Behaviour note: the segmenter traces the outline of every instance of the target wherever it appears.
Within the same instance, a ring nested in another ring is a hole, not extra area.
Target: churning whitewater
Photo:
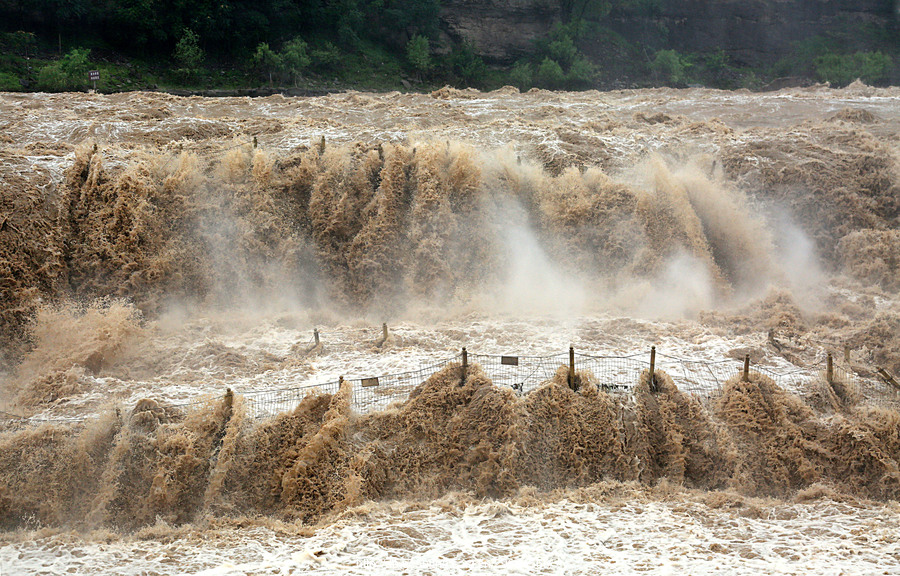
[[[182,98],[166,95],[0,94],[0,274],[3,298],[0,304],[0,571],[4,573],[293,573],[312,569],[337,574],[383,573],[400,561],[413,573],[631,573],[668,567],[677,571],[890,574],[899,564],[897,502],[900,492],[900,396],[889,380],[900,373],[900,91],[854,84],[842,91],[819,87],[758,94],[692,89],[573,93],[439,90],[429,95],[344,93],[314,98]],[[646,365],[651,345],[660,353],[654,373]],[[579,352],[570,374],[568,346]]]

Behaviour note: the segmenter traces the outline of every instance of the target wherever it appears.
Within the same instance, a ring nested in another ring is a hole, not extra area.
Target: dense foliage
[[[60,36],[69,41],[101,41],[111,47],[127,53],[137,50],[168,56],[187,29],[197,35],[205,49],[213,54],[239,56],[255,49],[259,43],[279,44],[300,35],[305,38],[324,37],[350,45],[364,38],[388,42],[396,41],[395,31],[412,27],[429,32],[436,28],[440,0],[0,0],[0,14],[7,28],[30,31],[52,39]]]
[[[162,86],[195,88],[260,86],[323,89],[342,87],[381,89],[410,88],[412,83],[427,87],[450,84],[489,88],[512,83],[520,88],[579,89],[602,87],[703,84],[722,88],[757,87],[776,77],[793,76],[844,85],[858,77],[869,83],[895,82],[900,74],[899,41],[891,31],[846,29],[798,41],[790,54],[766,66],[750,67],[722,50],[687,51],[668,42],[668,29],[657,20],[661,0],[548,0],[557,15],[544,36],[535,38],[530,53],[516,62],[486,62],[468,39],[441,34],[440,0],[0,0],[0,90],[66,90],[87,88],[86,69],[101,69],[100,90],[112,91]],[[652,23],[641,30],[629,29],[629,22]]]

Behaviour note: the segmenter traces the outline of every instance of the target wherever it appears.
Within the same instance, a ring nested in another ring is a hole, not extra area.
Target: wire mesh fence
[[[32,429],[45,425],[66,426],[73,426],[83,424],[87,418],[54,418],[34,417],[28,418],[5,412],[0,411],[0,432],[5,432]]]
[[[713,398],[721,394],[725,384],[728,380],[740,374],[743,368],[739,361],[731,360],[712,361],[699,359],[686,359],[669,356],[661,353],[657,355],[656,368],[667,373],[682,391],[702,397]]]
[[[566,363],[566,355],[562,354],[546,356],[525,356],[468,354],[468,361],[472,364],[478,365],[489,379],[496,385],[509,387],[521,393],[526,393],[536,388],[542,383],[552,379],[558,368]]]
[[[640,382],[641,374],[650,367],[649,361],[646,355],[637,354],[626,356],[603,356],[585,355],[575,353],[575,370],[592,374],[599,387],[605,391],[617,393],[628,392]]]
[[[306,397],[311,394],[336,394],[340,388],[341,382],[346,382],[351,385],[352,393],[351,405],[357,413],[365,413],[384,408],[393,401],[407,398],[414,389],[450,363],[459,362],[457,357],[411,371],[397,374],[366,377],[345,378],[317,384],[312,384],[296,387],[242,393],[249,413],[252,417],[265,417],[292,410]]]
[[[469,365],[478,365],[494,385],[512,388],[519,395],[527,394],[554,378],[561,368],[566,373],[571,368],[580,373],[588,372],[601,389],[611,394],[630,394],[639,383],[641,375],[651,367],[650,354],[642,353],[625,356],[606,356],[572,352],[543,356],[462,354],[410,371],[397,374],[372,376],[358,376],[293,387],[264,390],[241,391],[250,417],[263,418],[292,410],[311,394],[336,394],[344,381],[352,387],[351,407],[358,413],[367,413],[385,408],[393,402],[406,400],[415,388],[452,363],[461,366],[464,356]],[[863,377],[844,365],[824,359],[812,366],[780,371],[758,365],[750,366],[750,371],[766,376],[782,388],[805,397],[827,385],[839,397],[858,403],[900,408],[900,388],[878,379]],[[731,359],[717,361],[681,358],[655,353],[655,369],[669,375],[680,390],[708,401],[720,396],[728,380],[740,376],[746,367],[742,362]],[[85,420],[76,418],[54,419],[26,418],[0,412],[0,430],[10,430],[50,423],[71,424]],[[189,412],[210,404],[211,399],[207,396],[201,400],[180,404],[176,408]],[[309,341],[308,346],[317,346],[316,341]]]

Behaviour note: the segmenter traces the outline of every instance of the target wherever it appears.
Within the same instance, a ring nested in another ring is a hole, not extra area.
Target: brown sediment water
[[[195,521],[207,514],[227,516],[260,515],[315,522],[371,499],[438,498],[457,490],[490,497],[510,497],[528,485],[543,490],[588,486],[601,481],[638,482],[651,486],[663,481],[677,485],[756,496],[791,497],[814,486],[829,486],[835,492],[858,498],[896,499],[900,488],[900,417],[892,410],[852,408],[839,415],[818,413],[766,377],[753,373],[747,382],[738,377],[728,381],[720,398],[708,405],[679,391],[667,374],[658,370],[652,390],[646,370],[632,397],[606,393],[587,373],[578,374],[579,392],[568,387],[564,367],[553,380],[521,399],[509,388],[495,386],[474,365],[463,383],[458,364],[435,374],[401,403],[367,416],[351,411],[349,381],[335,395],[311,394],[292,411],[262,420],[246,419],[241,397],[216,402],[187,414],[152,400],[142,400],[129,415],[110,414],[83,427],[47,426],[0,435],[0,476],[3,482],[0,518],[8,529],[36,521],[43,525],[134,530],[162,519],[172,525]]]
[[[705,506],[762,516],[755,499],[855,501],[894,501],[900,489],[900,424],[890,390],[874,377],[877,366],[900,373],[900,267],[897,90],[853,86],[842,91],[819,87],[762,94],[663,90],[573,94],[442,90],[430,95],[352,93],[305,99],[186,99],[163,95],[0,95],[0,110],[22,109],[25,119],[3,114],[0,173],[0,410],[22,417],[76,417],[86,422],[33,424],[0,432],[0,525],[10,531],[39,527],[166,535],[211,521],[299,526],[334,523],[386,504],[471,499],[556,507],[561,494],[628,492],[624,501],[699,490]],[[619,356],[658,346],[715,361],[752,353],[755,366],[804,370],[813,375],[802,387],[781,388],[761,373],[722,383],[721,395],[700,398],[680,389],[663,369],[634,382],[578,371],[578,392],[569,389],[566,368],[525,396],[490,379],[474,362],[464,382],[456,365],[432,375],[402,402],[365,415],[353,412],[349,379],[335,394],[312,393],[287,412],[257,420],[242,393],[363,375],[393,374],[445,359],[465,345],[489,354],[562,352],[572,342],[582,350]],[[827,351],[868,383],[863,391],[826,385],[816,370]],[[214,392],[216,398],[200,409],[177,405]],[[308,344],[313,328],[322,329],[322,345]],[[381,343],[380,324],[387,319],[391,332]]]
[[[470,97],[397,97],[391,110],[376,94],[316,99],[201,100],[196,104],[216,121],[200,122],[183,99],[147,94],[125,101],[110,96],[81,101],[74,94],[33,101],[30,109],[58,116],[45,137],[21,122],[7,127],[0,250],[9,284],[7,300],[0,313],[9,354],[23,341],[28,320],[41,300],[123,295],[153,314],[174,301],[235,301],[275,294],[306,305],[328,301],[355,309],[404,310],[411,302],[470,301],[485,284],[503,282],[509,257],[503,234],[511,226],[526,228],[568,278],[606,284],[603,299],[632,310],[653,312],[645,301],[633,302],[616,295],[647,284],[655,288],[646,294],[682,289],[681,277],[690,276],[705,284],[701,301],[684,303],[688,312],[715,306],[735,294],[751,296],[797,272],[797,259],[819,257],[824,268],[895,291],[898,170],[891,114],[884,114],[884,99],[874,92],[868,109],[847,107],[839,91],[789,94],[778,103],[807,116],[806,124],[773,126],[776,118],[759,118],[756,125],[733,113],[742,96],[715,95],[720,114],[672,115],[698,94],[663,93],[657,101],[628,93],[595,98],[592,106],[609,121],[598,125],[584,96],[501,92],[479,95],[484,117],[499,119],[512,109],[520,115],[506,127],[519,133],[514,152],[495,143],[505,128],[491,123],[463,139],[452,129],[447,139],[424,138],[418,131],[383,139],[361,128],[361,120],[378,109],[372,125],[390,125],[400,110],[443,117],[447,126],[472,127],[464,112]],[[316,113],[288,125],[291,108],[321,105],[342,113],[330,122],[344,131],[320,152],[318,143],[289,146],[294,128],[309,135],[330,125]],[[179,118],[179,124],[229,125],[227,131],[201,131],[157,149],[149,145],[165,128],[156,115],[135,117],[133,108],[166,109],[165,119]],[[81,125],[100,108],[130,131],[53,142],[52,129]],[[784,235],[782,213],[809,239],[809,253],[787,259],[777,246],[797,243]],[[240,136],[260,129],[254,108],[286,116],[264,130],[261,141],[271,147],[256,149]],[[579,126],[589,143],[569,144],[556,120],[545,117],[550,106]],[[817,100],[840,111],[816,119],[804,108]],[[642,110],[619,119],[611,105],[619,97]],[[641,137],[649,143],[640,154],[609,157],[610,150],[630,150]],[[510,218],[503,207],[512,203],[522,208],[522,218]],[[700,127],[731,126],[707,135]],[[655,113],[668,121],[645,121]]]

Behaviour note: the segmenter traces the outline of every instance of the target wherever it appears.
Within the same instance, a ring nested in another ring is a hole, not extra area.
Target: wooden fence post
[[[650,390],[654,392],[656,391],[655,366],[656,349],[655,346],[651,346],[649,380]]]
[[[460,385],[466,384],[465,383],[467,376],[468,362],[467,351],[466,347],[462,347],[462,371]]]
[[[574,347],[570,345],[569,352],[569,359],[568,380],[568,384],[570,388],[574,391],[576,391],[575,376],[575,364]]]
[[[320,343],[320,337],[319,332],[317,328],[315,328],[314,331],[314,341],[317,347]]]
[[[829,385],[832,385],[834,382],[833,359],[832,354],[829,352],[827,356],[826,367],[826,380]]]
[[[742,377],[742,381],[749,382],[749,375],[750,355],[745,353],[743,372]]]
[[[894,377],[885,369],[881,367],[877,367],[877,372],[880,377],[887,383],[891,385],[900,390],[900,385]]]

